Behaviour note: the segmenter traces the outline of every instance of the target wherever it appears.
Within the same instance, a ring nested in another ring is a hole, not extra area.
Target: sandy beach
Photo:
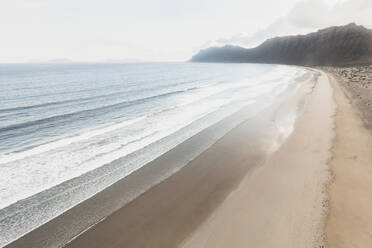
[[[298,120],[295,131],[284,145],[260,168],[252,176],[245,178],[239,188],[231,194],[210,219],[206,222],[184,243],[183,247],[244,247],[248,246],[259,247],[369,247],[372,242],[372,179],[372,153],[370,149],[372,142],[371,132],[367,128],[371,120],[362,122],[369,113],[363,113],[365,106],[360,108],[358,95],[354,95],[345,88],[329,72],[328,77],[332,90],[332,95],[325,85],[318,86],[317,90],[322,92],[324,99],[319,98],[315,92],[303,116]],[[322,84],[326,84],[328,80],[323,76]],[[328,90],[327,97],[323,94]]]
[[[266,157],[264,161],[253,166],[251,161],[252,155],[241,151],[250,151],[248,138],[240,135],[250,128],[242,126],[232,132],[174,176],[153,188],[124,208],[72,241],[67,247],[119,247],[123,245],[130,247],[242,247],[250,246],[255,247],[316,247],[324,244],[323,230],[326,213],[326,186],[330,178],[329,168],[327,164],[331,156],[334,104],[332,98],[332,92],[324,73],[306,100],[302,115],[297,122],[295,129],[286,142],[275,152]],[[238,165],[237,175],[228,175],[224,169],[225,164]],[[229,148],[236,150],[232,155]],[[214,168],[207,166],[212,163]]]
[[[313,0],[147,1],[53,1],[0,1],[0,15],[3,19],[0,66],[0,248],[372,248],[372,0]]]
[[[101,246],[118,247],[123,243],[131,247],[280,247],[367,247],[371,242],[372,223],[370,206],[372,205],[371,190],[371,153],[369,149],[372,144],[370,134],[363,124],[357,110],[350,103],[341,88],[332,76],[323,73],[313,91],[308,97],[302,116],[297,120],[295,129],[286,142],[258,166],[250,166],[239,185],[222,184],[208,192],[203,200],[185,202],[183,198],[176,201],[183,202],[182,207],[172,204],[170,209],[166,198],[160,212],[157,205],[151,205],[152,211],[144,211],[140,216],[146,219],[138,218],[139,206],[134,203],[127,214],[123,211],[118,212],[103,225],[98,226],[74,240],[68,247],[97,247]],[[135,216],[129,224],[135,238],[124,235],[119,240],[120,231],[128,232],[122,225],[128,215]],[[172,186],[166,183],[152,189],[159,194],[155,198],[161,201],[160,195]],[[200,194],[200,184],[196,184],[194,196]],[[249,163],[241,158],[229,163]],[[182,180],[183,170],[174,181]],[[142,208],[149,205],[144,196]],[[203,162],[198,159],[193,163],[207,163],[208,157]],[[149,212],[155,219],[147,220]],[[137,237],[138,231],[147,238]],[[236,141],[237,137],[232,138],[230,146]],[[208,153],[215,158],[212,148]],[[168,228],[173,228],[178,231],[170,232]],[[213,162],[222,161],[224,156]],[[115,230],[107,231],[113,225]],[[202,204],[200,209],[194,204]],[[234,190],[227,195],[229,188]],[[220,146],[226,141],[222,139]]]
[[[333,158],[330,164],[333,174],[333,179],[329,189],[329,200],[330,206],[329,215],[327,219],[326,233],[327,237],[327,247],[335,247],[339,248],[348,247],[369,247],[372,243],[372,153],[371,149],[372,145],[371,131],[366,128],[371,121],[371,118],[363,122],[361,117],[370,115],[370,113],[362,113],[360,110],[366,111],[365,106],[361,109],[358,101],[360,96],[354,96],[347,88],[341,87],[333,75],[330,75],[330,80],[332,84],[334,93],[334,98],[337,104],[337,109],[335,117],[335,129],[336,135],[332,150]]]
[[[370,149],[372,142],[371,134],[363,123],[357,108],[350,103],[350,97],[331,74],[321,73],[313,87],[298,98],[300,115],[290,136],[279,146],[268,144],[275,132],[271,128],[276,112],[263,113],[261,119],[240,124],[176,173],[151,188],[132,201],[77,236],[64,247],[184,247],[188,248],[209,247],[310,247],[367,247],[372,241],[372,212],[370,208],[372,204],[372,155]],[[99,210],[108,210],[120,205],[120,198],[127,197],[125,189],[134,189],[136,185],[146,183],[163,170],[167,164],[172,164],[191,150],[204,138],[213,133],[213,128],[170,151],[143,168],[51,221],[7,246],[12,247],[57,247],[67,241],[67,226],[79,225],[80,216],[94,220]]]
[[[302,115],[297,121],[295,130],[282,147],[269,158],[266,163],[244,179],[238,189],[234,191],[209,220],[202,226],[184,243],[183,247],[321,247],[324,243],[323,229],[326,212],[325,202],[327,198],[326,191],[326,185],[330,177],[327,163],[331,156],[330,150],[332,145],[333,129],[332,117],[334,110],[334,104],[332,100],[332,93],[326,77],[323,73],[317,85],[308,100]]]

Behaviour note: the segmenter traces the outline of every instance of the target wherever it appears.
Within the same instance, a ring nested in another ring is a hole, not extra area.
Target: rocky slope
[[[198,62],[236,62],[267,63],[284,64],[307,65],[335,65],[339,66],[355,64],[372,64],[372,30],[352,23],[344,26],[331,27],[312,33],[305,35],[278,37],[267,40],[257,47],[250,49],[234,46],[214,47],[202,50],[191,59],[191,61]]]

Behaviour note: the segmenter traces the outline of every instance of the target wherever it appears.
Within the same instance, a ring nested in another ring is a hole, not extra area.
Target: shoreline
[[[333,115],[335,106],[332,97],[332,92],[326,76],[322,71],[322,75],[306,104],[303,115],[298,118],[295,129],[286,142],[259,168],[251,175],[244,178],[239,187],[233,192],[228,197],[206,222],[200,227],[180,246],[184,248],[253,247],[260,247],[264,248],[271,247],[324,247],[325,242],[324,229],[327,213],[327,186],[331,178],[328,163],[331,158],[332,141],[334,137],[333,130]]]
[[[239,185],[243,179],[251,174],[255,169],[260,167],[283,140],[282,134],[275,136],[280,124],[272,125],[273,123],[283,121],[278,117],[294,105],[300,107],[305,96],[311,91],[313,80],[305,82],[291,97],[283,96],[283,100],[278,102],[281,107],[271,107],[267,109],[256,118],[246,120],[226,134],[213,145],[191,161],[179,171],[146,192],[81,235],[77,237],[65,246],[70,248],[77,247],[116,247],[122,245],[129,247],[153,247],[170,248],[180,246],[197,228],[203,224]]]
[[[151,192],[156,190],[160,185],[166,185],[157,194],[163,197],[168,197],[175,194],[171,191],[173,186],[168,186],[176,183],[176,187],[181,188],[178,184],[182,183],[187,185],[187,189],[193,187],[185,179],[192,179],[200,173],[205,173],[202,176],[206,177],[208,172],[213,170],[213,163],[215,160],[210,158],[211,155],[206,159],[206,165],[200,168],[196,168],[200,162],[191,160],[187,166],[183,167],[179,170],[179,163],[187,160],[189,155],[197,152],[199,146],[225,128],[224,126],[231,124],[235,120],[226,120],[226,125],[219,124],[217,127],[212,127],[205,130],[182,143],[127,177],[120,180],[92,197],[88,199],[41,226],[35,229],[4,247],[58,247],[78,238],[80,234],[76,237],[71,231],[68,227],[73,227],[80,224],[88,219],[88,224],[82,234],[110,218],[114,214],[124,208],[128,209],[133,202],[143,202],[139,199],[144,198],[144,201],[149,201],[153,204],[159,204],[159,201],[155,198]],[[243,175],[247,167],[256,165],[263,159],[266,145],[264,139],[260,143],[256,143],[257,148],[250,148],[241,155],[249,153],[247,156],[256,159],[247,166],[243,166],[239,163],[232,163],[236,166],[235,170],[231,170],[230,177],[224,180],[224,177],[230,175],[224,175],[221,170],[210,176],[215,180],[212,191],[220,191],[215,193],[217,199],[210,199],[212,207],[216,205],[216,200],[223,199],[237,180]],[[219,152],[213,151],[210,154],[221,153],[221,158],[220,166],[228,161],[222,157],[224,151],[226,154],[233,153],[236,147],[243,144],[247,147],[252,147],[247,140],[251,139],[256,140],[258,135],[263,135],[263,130],[257,134],[253,130],[240,137],[240,132],[234,132],[237,126],[226,135],[230,141],[231,148],[227,147],[226,141],[221,143],[220,147],[214,148],[216,143],[211,146]],[[169,170],[177,171],[167,179],[162,179],[163,174],[167,174]],[[144,184],[148,188],[137,196],[138,189],[140,191]],[[103,218],[98,219],[102,212],[105,213],[113,211]],[[130,198],[134,195],[134,199],[128,203],[126,199]],[[200,195],[199,200],[209,197]],[[199,155],[207,153],[210,147]],[[236,144],[236,139],[241,139],[240,143]],[[259,123],[252,123],[251,125],[259,126]],[[185,192],[191,196],[193,192]],[[188,166],[194,162],[195,166]],[[221,187],[218,183],[225,183]],[[205,211],[205,215],[212,211]],[[201,184],[203,178],[199,178]],[[173,179],[177,177],[181,179]],[[148,209],[144,211],[152,211]]]
[[[328,188],[329,202],[329,213],[327,217],[325,232],[327,240],[327,247],[333,248],[354,247],[369,247],[372,242],[372,163],[372,153],[370,149],[372,146],[371,130],[368,129],[371,119],[364,119],[371,113],[366,113],[367,110],[365,106],[361,106],[359,99],[359,95],[353,94],[348,87],[343,84],[337,76],[332,73],[328,73],[334,94],[334,99],[337,105],[335,117],[335,129],[336,135],[332,149],[333,157],[330,162],[333,178]]]
[[[313,86],[313,78],[317,77],[312,73],[309,82],[305,76],[302,86],[289,96],[285,94],[277,98],[277,104],[269,107],[256,118],[246,119],[227,133],[215,143],[178,171],[175,165],[181,160],[187,159],[187,154],[200,145],[204,140],[214,136],[224,128],[220,125],[215,126],[201,135],[195,136],[156,159],[127,178],[123,179],[54,219],[11,243],[5,247],[59,247],[64,244],[68,243],[66,247],[114,247],[118,244],[123,243],[130,247],[141,247],[151,245],[151,247],[174,247],[181,243],[209,217],[214,211],[239,184],[243,178],[264,162],[275,147],[286,139],[286,131],[281,130],[292,117],[291,112],[298,106],[302,107],[304,99]],[[135,191],[137,186],[147,182],[167,170],[169,166],[177,171],[174,174],[143,192],[136,198],[123,207],[122,200]],[[80,226],[83,221],[93,223],[86,227],[84,232],[77,236],[70,227]],[[112,208],[114,213],[109,213],[105,218],[95,221],[102,211],[106,212]],[[244,118],[244,111],[234,114],[235,121]]]
[[[365,122],[365,114],[355,98],[333,73],[326,70],[321,72],[310,92],[302,92],[302,98],[297,96],[296,103],[303,107],[296,120],[292,133],[286,138],[277,137],[283,142],[275,150],[270,149],[270,142],[275,135],[270,124],[275,116],[287,109],[280,108],[268,110],[264,117],[240,123],[209,147],[169,177],[152,186],[126,205],[120,207],[119,201],[125,194],[123,188],[134,190],[136,186],[164,171],[166,165],[184,158],[203,138],[195,137],[163,155],[129,177],[113,185],[46,224],[6,246],[11,247],[60,247],[62,243],[66,247],[119,247],[124,244],[128,247],[181,247],[185,248],[252,247],[330,247],[367,247],[372,241],[372,179],[372,151],[372,135]],[[68,226],[81,221],[79,217],[87,218],[100,209],[107,208],[116,201],[118,209],[71,240],[67,243],[58,236],[69,232]],[[215,130],[211,129],[203,136],[213,135]],[[285,103],[289,106],[294,100]]]

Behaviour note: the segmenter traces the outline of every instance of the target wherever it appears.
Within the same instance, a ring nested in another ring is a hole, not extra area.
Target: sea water
[[[0,64],[0,246],[5,245],[62,213],[77,204],[142,167],[147,163],[203,130],[244,108],[251,106],[251,118],[258,114],[262,109],[275,103],[275,98],[291,89],[293,94],[299,83],[296,79],[304,76],[308,72],[303,68],[274,65],[241,64],[165,63],[105,64],[77,64]],[[285,124],[290,126],[294,124],[293,120]]]

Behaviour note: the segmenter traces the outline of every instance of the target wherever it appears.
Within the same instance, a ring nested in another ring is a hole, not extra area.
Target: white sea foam
[[[245,106],[256,103],[256,108],[252,109],[252,113],[259,111],[260,107],[271,103],[294,82],[293,78],[304,74],[304,70],[283,66],[248,65],[231,65],[230,71],[220,71],[220,65],[210,65],[204,74],[209,75],[207,70],[217,70],[215,78],[202,84],[199,65],[192,65],[191,70],[185,65],[190,72],[178,75],[179,79],[191,75],[195,80],[185,80],[185,82],[197,82],[190,85],[184,86],[180,83],[181,90],[175,89],[178,93],[157,99],[143,105],[133,106],[122,111],[115,109],[116,114],[112,117],[125,120],[115,122],[109,121],[99,125],[94,125],[55,137],[41,145],[23,151],[0,154],[0,217],[2,209],[11,208],[12,204],[52,188],[74,178],[83,178],[85,174],[109,164],[118,159],[138,153],[150,145],[154,145],[154,153],[148,152],[148,157],[143,161],[150,161],[161,154],[155,150],[165,152],[181,142],[229,115],[227,111],[236,111]],[[30,223],[21,227],[7,227],[7,224],[0,223],[1,231],[6,232],[6,239],[0,240],[0,245],[47,221],[43,219],[40,223]],[[125,176],[140,168],[144,164],[133,162],[123,165],[124,172],[121,176]],[[156,148],[157,143],[161,144],[161,140],[178,133],[168,147]],[[45,213],[45,216],[53,217],[73,206],[64,202],[64,208],[56,208],[53,213]],[[289,130],[293,119],[288,119],[288,123],[278,126],[284,134]],[[87,194],[73,196],[75,204],[81,199],[85,199]],[[120,178],[116,178],[101,185],[110,185]],[[88,194],[103,189],[98,186]],[[266,73],[255,74],[255,70],[261,71]],[[50,134],[34,129],[41,134]],[[58,132],[58,121],[54,130]],[[164,78],[163,71],[158,78]],[[196,123],[198,127],[188,128]],[[248,75],[238,77],[235,74]],[[221,115],[220,109],[226,109]],[[174,84],[173,79],[167,79]],[[199,79],[201,85],[196,85]],[[249,77],[249,73],[256,76]]]
[[[105,126],[100,128],[96,128],[88,131],[84,131],[80,134],[75,134],[71,136],[63,138],[59,140],[45,144],[23,152],[13,153],[4,155],[0,155],[0,164],[8,163],[42,153],[62,147],[69,145],[76,142],[109,132],[113,131],[120,128],[133,124],[143,119],[147,116],[143,116],[141,117]]]
[[[0,209],[17,201],[32,195],[106,164],[140,149],[149,144],[169,135],[193,122],[194,120],[214,111],[221,106],[227,104],[231,99],[220,99],[212,100],[207,103],[188,106],[184,104],[181,111],[177,108],[173,108],[165,112],[145,117],[142,117],[94,130],[72,137],[70,137],[23,152],[9,155],[1,160],[0,191],[1,200],[0,203]],[[134,169],[128,168],[128,175]]]

